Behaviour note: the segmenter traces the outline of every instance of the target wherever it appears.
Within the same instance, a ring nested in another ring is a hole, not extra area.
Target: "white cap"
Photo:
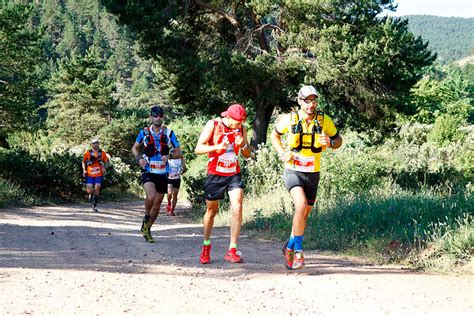
[[[91,144],[98,142],[99,142],[99,139],[98,138],[94,138],[91,140]]]
[[[305,85],[299,90],[298,97],[302,99],[305,99],[311,95],[319,96],[317,91],[313,86],[309,85]]]

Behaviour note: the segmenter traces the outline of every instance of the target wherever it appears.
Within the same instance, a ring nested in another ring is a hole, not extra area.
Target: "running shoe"
[[[141,232],[146,241],[150,243],[154,243],[154,240],[152,236],[149,228],[148,227],[148,221],[144,218],[142,222],[141,228]]]
[[[241,253],[235,248],[230,248],[226,254],[225,254],[224,258],[226,261],[230,261],[232,263],[242,263],[243,261],[243,259],[241,257]]]
[[[92,210],[94,212],[99,212],[99,210],[95,207],[93,207]]]
[[[144,237],[148,243],[153,243],[155,242],[152,235],[151,236],[151,231],[148,231],[148,234],[144,235]]]
[[[142,222],[141,229],[141,233],[144,235],[149,233],[148,222],[148,221],[144,219],[146,218],[144,218]]]
[[[295,270],[297,269],[301,269],[305,267],[304,256],[303,251],[295,251],[294,254],[294,259],[293,264],[291,269]]]
[[[209,264],[211,259],[210,256],[211,249],[211,245],[203,245],[202,247],[202,251],[200,256],[200,260],[201,264]]]
[[[285,267],[288,269],[292,269],[294,268],[294,264],[295,254],[294,250],[290,249],[289,249],[285,247],[284,252],[285,250],[284,256],[285,254]]]
[[[176,215],[173,208],[170,208],[169,212],[168,213],[169,216],[176,216]]]

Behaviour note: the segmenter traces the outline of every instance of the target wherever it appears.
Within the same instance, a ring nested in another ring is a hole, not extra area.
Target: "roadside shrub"
[[[187,184],[186,188],[188,199],[192,206],[196,206],[205,204],[205,197],[204,184],[206,179],[206,175],[188,175],[186,179],[186,184]]]
[[[35,130],[31,131],[22,129],[10,134],[7,139],[8,144],[10,149],[20,151],[25,151],[34,156],[43,159],[53,151],[53,142],[51,138],[47,135],[46,131],[42,130]]]
[[[42,161],[26,152],[27,151],[13,151],[4,149],[0,151],[0,176],[9,182],[18,185],[29,192],[44,197],[49,197],[53,195],[63,198],[69,199],[72,195],[78,195],[81,191],[82,179],[81,175],[82,171],[79,157],[66,153],[59,154],[54,152],[47,160]]]
[[[43,202],[40,199],[26,192],[20,186],[7,182],[0,178],[0,208],[4,208],[10,206],[19,206],[39,205]]]
[[[436,118],[434,125],[431,131],[428,135],[428,140],[442,146],[455,142],[462,142],[465,138],[464,133],[460,129],[464,122],[457,117],[449,115],[443,115]]]
[[[120,157],[111,157],[109,161],[109,167],[106,172],[103,185],[106,187],[115,187],[120,191],[125,191],[138,185],[141,185],[140,178],[140,171],[138,167],[136,168],[131,168],[129,164],[124,163]],[[136,190],[132,190],[133,192]]]
[[[433,128],[431,125],[407,124],[401,127],[398,138],[387,139],[383,145],[373,148],[374,158],[381,163],[383,175],[388,177],[403,188],[415,192],[423,188],[436,188],[445,192],[463,191],[472,180],[473,164],[473,142],[474,134],[472,128],[461,128],[461,132],[465,137],[463,142],[448,142],[441,146],[436,143],[427,141]]]
[[[182,117],[178,117],[169,123],[169,127],[174,131],[179,141],[180,141],[181,149],[187,161],[189,162],[197,158],[197,156],[194,151],[198,139],[207,121],[207,119],[203,117],[195,118]]]
[[[255,159],[242,160],[241,167],[242,165],[242,173],[247,193],[253,196],[259,196],[273,191],[277,188],[283,185],[283,180],[282,178],[284,166],[277,154],[270,144],[265,145],[258,145],[255,155]]]
[[[378,158],[377,160],[371,149],[366,149],[361,151],[343,150],[339,152],[327,151],[323,154],[321,165],[320,183],[318,189],[318,196],[328,198],[335,198],[343,196],[352,196],[371,190],[373,187],[382,185],[384,172],[384,166]]]
[[[0,149],[0,177],[23,191],[33,195],[42,199],[48,199],[52,197],[68,200],[84,196],[84,180],[82,177],[82,168],[81,166],[82,156],[68,152],[55,152],[42,159],[21,150],[12,150]],[[109,169],[106,175],[104,183],[105,187],[117,186],[124,190],[128,188],[129,181],[133,178],[134,172],[125,164],[121,162],[120,158],[112,158],[111,163],[116,167]]]

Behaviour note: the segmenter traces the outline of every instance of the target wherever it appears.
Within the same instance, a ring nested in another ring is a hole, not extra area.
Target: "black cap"
[[[153,116],[162,116],[164,115],[164,111],[163,108],[157,105],[156,105],[152,107],[150,113]]]

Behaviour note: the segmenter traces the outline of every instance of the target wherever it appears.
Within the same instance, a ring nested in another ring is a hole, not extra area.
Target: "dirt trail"
[[[224,263],[223,256],[229,241],[228,227],[215,228],[213,232],[212,264],[203,266],[198,261],[202,236],[202,226],[187,222],[180,214],[186,211],[182,204],[177,211],[177,218],[160,215],[154,228],[155,244],[147,244],[139,233],[142,210],[142,201],[134,202],[101,204],[101,213],[91,213],[88,205],[72,205],[29,208],[0,209],[0,315],[68,315],[72,314],[99,315],[355,315],[474,315],[474,277],[466,276],[458,277],[415,273],[406,269],[368,265],[345,257],[323,255],[313,251],[306,251],[307,268],[300,271],[289,271],[284,268],[279,243],[249,238],[244,232],[239,244],[245,260],[243,264]]]

